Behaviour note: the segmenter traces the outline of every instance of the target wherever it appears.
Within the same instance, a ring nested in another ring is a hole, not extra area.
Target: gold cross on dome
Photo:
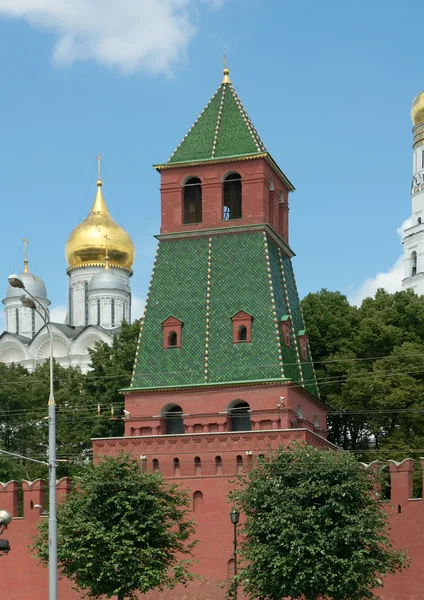
[[[227,49],[224,49],[223,60],[224,69],[225,68],[227,68]]]
[[[101,175],[101,163],[102,159],[99,153],[96,157],[97,161],[98,173],[98,178],[100,181]]]
[[[24,237],[22,240],[24,244],[24,259],[27,259],[27,244],[29,243],[28,239]]]

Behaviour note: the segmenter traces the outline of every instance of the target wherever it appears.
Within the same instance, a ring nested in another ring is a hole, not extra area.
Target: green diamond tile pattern
[[[208,384],[281,378],[277,340],[266,261],[264,232],[247,232],[212,235],[211,249],[210,311],[208,359]],[[205,351],[207,275],[209,237],[161,240],[151,285],[149,298],[143,327],[132,389],[145,388],[177,387],[183,385],[201,385],[205,383]],[[268,248],[277,318],[288,313],[285,297],[277,245],[268,237]],[[283,259],[291,312],[296,332],[304,327],[290,259]],[[241,310],[252,315],[252,342],[233,344],[233,326],[231,317]],[[170,314],[183,322],[181,348],[164,349],[162,323]],[[294,345],[289,349],[280,335],[284,367],[284,376],[295,382],[301,382]],[[305,380],[314,381],[312,367],[305,361],[301,361]],[[308,385],[307,389],[316,396],[317,392],[315,385]]]
[[[234,89],[231,84],[222,84],[194,124],[170,158],[168,163],[183,163],[226,158],[237,156],[247,156],[265,153],[266,149],[251,122]]]
[[[212,243],[209,360],[209,382],[242,381],[256,381],[262,379],[281,379],[281,372],[279,367],[277,342],[274,325],[270,291],[267,277],[266,262],[263,232],[246,232],[242,233],[214,236]],[[231,316],[241,310],[245,311],[253,316],[252,327],[252,343],[233,343],[233,329]]]
[[[274,295],[278,322],[280,323],[281,317],[288,314],[288,308],[285,297],[282,278],[278,249],[274,242],[268,236],[268,249],[269,253]],[[285,377],[295,382],[300,382],[300,376],[297,364],[297,359],[294,345],[293,334],[291,331],[291,345],[289,348],[285,343],[284,337],[280,331],[280,340],[282,352]]]
[[[152,280],[150,294],[140,341],[139,351],[133,383],[133,388],[144,388],[204,383],[204,352],[207,270],[208,238],[165,241],[160,243],[155,269]],[[182,334],[182,348],[163,349],[163,333],[162,322],[171,315],[183,321]]]
[[[297,332],[302,329],[305,329],[305,325],[298,294],[291,260],[287,258],[283,258],[283,265],[290,305],[292,312],[292,318],[295,331]],[[315,396],[319,396],[312,360],[312,356],[308,352],[308,360],[303,360],[301,356],[301,361],[304,383],[305,381],[305,389]]]

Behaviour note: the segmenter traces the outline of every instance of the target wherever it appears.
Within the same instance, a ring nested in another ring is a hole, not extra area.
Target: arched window
[[[238,342],[247,341],[247,327],[243,325],[238,327]]]
[[[318,417],[316,416],[314,416],[313,423],[315,429],[321,429]]]
[[[177,334],[175,331],[171,331],[168,335],[168,347],[177,347]]]
[[[199,178],[193,177],[186,182],[183,189],[183,194],[184,198],[183,203],[183,220],[184,224],[197,223],[202,223],[202,193],[201,182]]]
[[[158,459],[153,459],[152,464],[153,468],[153,472],[155,472],[159,471],[159,463]]]
[[[101,304],[100,299],[97,299],[97,325],[100,325],[101,323]]]
[[[180,406],[176,405],[171,405],[162,410],[162,416],[164,419],[164,428],[166,434],[184,434],[183,410]]]
[[[243,473],[243,459],[241,455],[238,455],[236,458],[237,473]]]
[[[111,326],[114,327],[115,325],[115,301],[113,298],[111,301]]]
[[[226,220],[237,219],[242,217],[242,183],[241,176],[237,173],[232,173],[225,178],[223,184],[223,219]]]
[[[15,314],[16,320],[15,318],[16,324],[16,333],[19,334],[19,310],[17,307],[15,310]]]
[[[222,460],[221,456],[216,456],[215,459],[215,470],[217,475],[223,474],[222,473]]]
[[[32,320],[32,337],[34,337],[36,332],[35,330],[36,326],[35,317],[35,311],[36,310],[32,309],[32,316],[31,314]]]
[[[194,513],[198,512],[202,512],[203,506],[203,493],[200,491],[196,491],[193,495],[193,511]]]
[[[179,458],[175,458],[173,459],[174,469],[174,476],[179,477],[180,475],[180,463]]]
[[[297,409],[297,415],[298,419],[304,419],[304,417],[303,410],[300,404],[298,404]]]
[[[85,313],[85,325],[87,326],[89,323],[89,314],[88,295],[88,282],[85,282],[84,285],[84,293]]]
[[[417,252],[415,251],[414,250],[411,254],[411,276],[415,276],[417,273]]]
[[[230,418],[230,431],[251,431],[250,408],[248,403],[244,401],[240,400],[236,400],[230,404],[228,411]]]
[[[201,465],[201,461],[200,457],[195,457],[194,462],[195,471],[195,475],[201,475],[202,471]]]

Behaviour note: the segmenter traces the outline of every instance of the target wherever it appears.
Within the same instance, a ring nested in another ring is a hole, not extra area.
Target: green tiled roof
[[[162,239],[157,254],[140,334],[139,344],[131,388],[138,389],[188,386],[289,379],[304,387],[314,395],[318,394],[310,354],[306,362],[299,354],[297,333],[304,325],[291,263],[274,241],[263,231],[245,231],[192,238]],[[162,322],[170,315],[176,315],[183,322],[181,348],[164,349]],[[233,316],[241,310],[252,315],[252,343],[233,344]],[[287,347],[277,322],[286,314],[291,318],[291,345]]]
[[[263,154],[267,152],[264,145],[246,112],[231,83],[222,83],[214,95],[168,161],[171,164],[228,158],[238,156],[251,156]]]

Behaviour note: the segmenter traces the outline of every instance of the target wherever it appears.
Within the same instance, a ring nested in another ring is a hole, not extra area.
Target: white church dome
[[[33,274],[27,271],[25,271],[18,276],[23,282],[26,290],[31,294],[38,299],[47,299],[47,294],[46,287],[44,283],[40,278]],[[12,287],[9,283],[6,292],[6,298],[10,298],[19,297],[25,295],[25,290],[21,288]]]
[[[109,268],[105,268],[105,269],[93,276],[89,284],[89,291],[114,290],[127,291],[127,286],[125,280],[122,276],[116,274]]]

